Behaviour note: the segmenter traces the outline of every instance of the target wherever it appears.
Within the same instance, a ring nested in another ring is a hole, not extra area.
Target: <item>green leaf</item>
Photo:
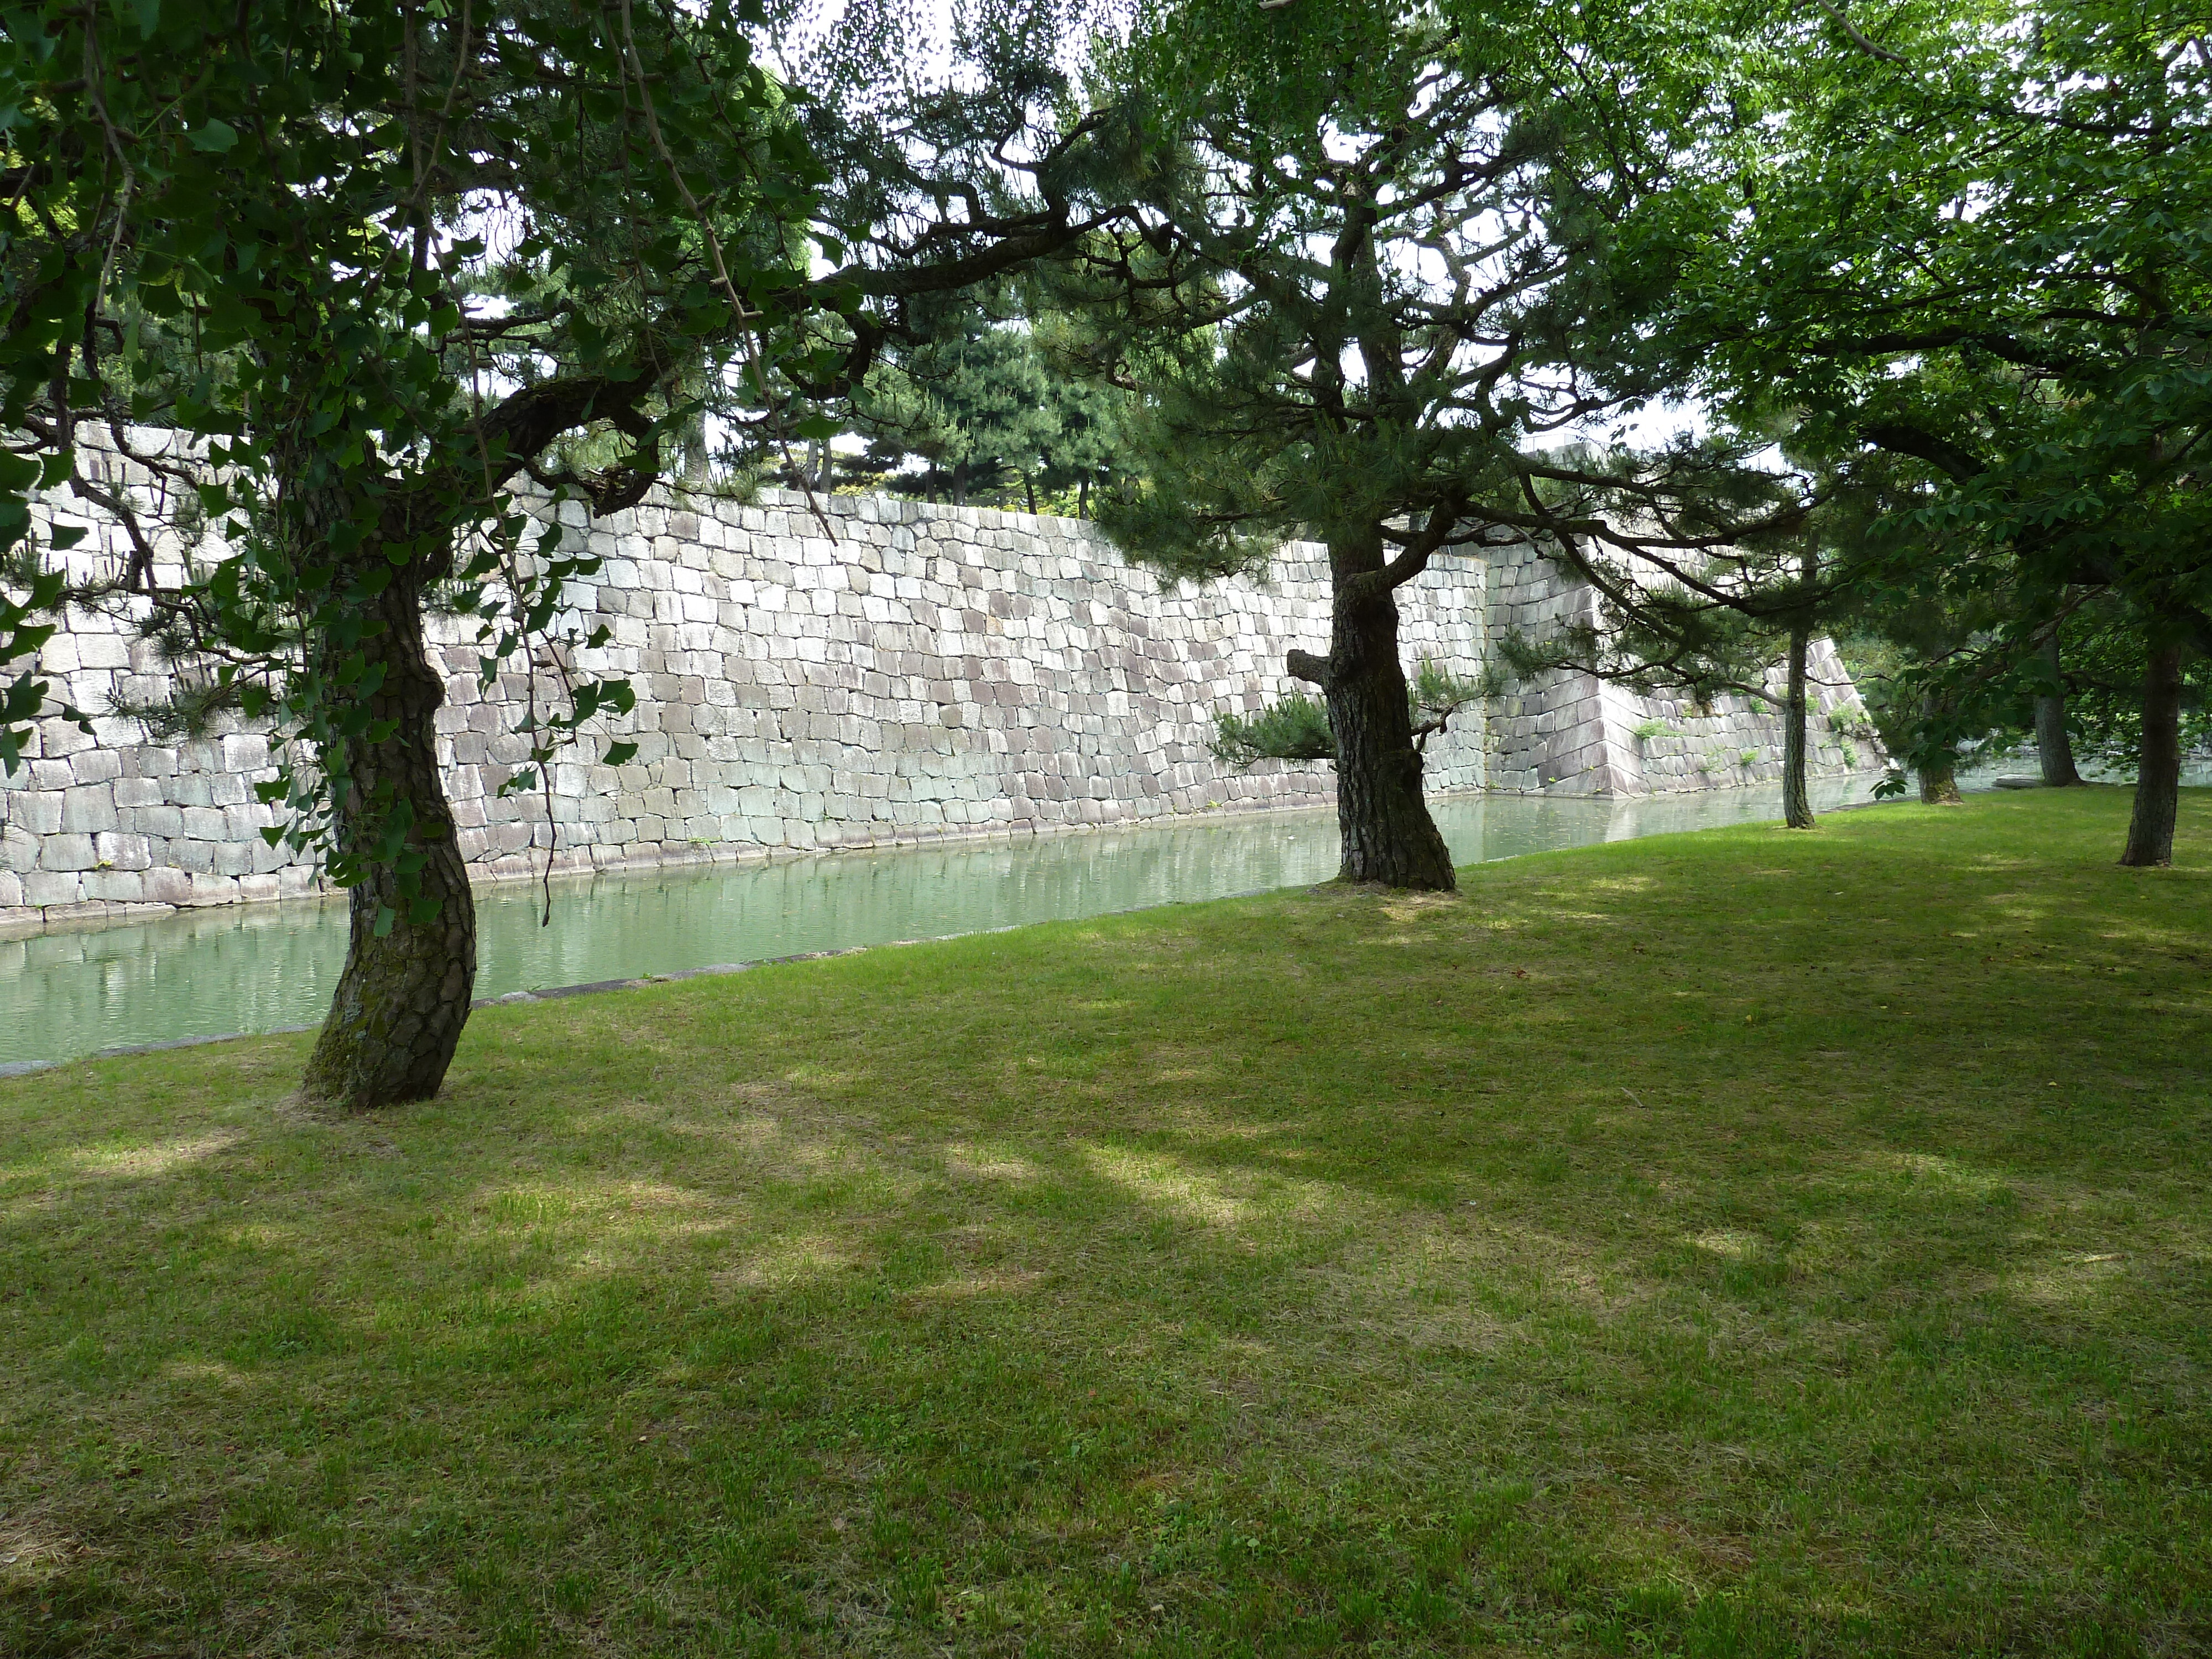
[[[218,154],[227,153],[236,144],[239,136],[236,129],[220,118],[210,118],[191,134],[191,143],[199,151]]]

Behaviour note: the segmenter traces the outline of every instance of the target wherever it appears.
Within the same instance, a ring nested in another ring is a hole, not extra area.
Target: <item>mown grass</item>
[[[2125,795],[2098,789],[1838,815],[1814,834],[1729,830],[1475,867],[1449,901],[1317,890],[912,948],[476,1016],[441,1098],[360,1121],[319,1122],[286,1105],[304,1037],[112,1060],[0,1083],[0,1653],[542,1654],[2182,1654],[2212,1642],[2208,1139],[2212,1106],[2212,801],[2188,798],[2176,870],[2115,868]]]

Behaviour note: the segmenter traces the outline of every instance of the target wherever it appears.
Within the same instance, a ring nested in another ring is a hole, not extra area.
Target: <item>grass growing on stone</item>
[[[476,1016],[441,1098],[362,1121],[315,1122],[283,1104],[307,1039],[250,1041],[0,1081],[0,1653],[553,1654],[2178,1654],[2212,1640],[2212,800],[2185,799],[2179,869],[2117,869],[2126,796],[2098,789],[1834,816],[1814,834],[1729,830],[1475,867],[1451,900],[1319,890],[980,938]]]

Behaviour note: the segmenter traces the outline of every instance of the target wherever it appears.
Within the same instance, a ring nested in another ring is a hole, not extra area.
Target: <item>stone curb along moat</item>
[[[550,796],[496,792],[527,744],[510,732],[532,690],[520,662],[487,690],[478,685],[473,622],[433,617],[429,635],[449,673],[438,742],[465,857],[488,881],[556,870],[581,870],[1127,823],[1215,810],[1322,805],[1334,799],[1328,769],[1222,767],[1208,750],[1217,713],[1252,710],[1295,688],[1282,667],[1289,649],[1325,650],[1329,632],[1325,553],[1310,544],[1286,546],[1266,578],[1182,588],[1128,565],[1089,523],[871,496],[823,498],[834,538],[799,497],[768,491],[752,503],[678,494],[595,523],[575,501],[558,507],[569,534],[605,562],[569,591],[579,635],[605,623],[609,643],[574,655],[579,671],[628,676],[638,703],[605,732],[638,744],[627,764],[598,764],[603,738],[554,766]],[[128,617],[72,609],[38,662],[56,692],[99,717],[91,738],[58,719],[39,723],[27,765],[0,785],[0,925],[10,929],[313,891],[313,871],[258,833],[276,820],[252,792],[271,772],[266,738],[233,719],[199,738],[156,744],[137,720],[102,711],[159,699],[173,672]],[[1632,794],[1770,781],[1779,775],[1780,724],[1764,706],[1724,702],[1705,712],[1562,673],[1457,714],[1426,750],[1429,787]],[[1595,600],[1528,549],[1441,560],[1400,594],[1403,653],[1471,678],[1505,629],[1539,637]],[[1850,738],[1859,701],[1825,641],[1814,666],[1822,712],[1812,722],[1819,771],[1878,769],[1875,745]],[[112,567],[121,532],[56,495],[40,514],[93,532],[69,556],[79,574]],[[150,495],[153,480],[113,454],[93,458],[112,481]],[[161,556],[206,564],[222,554],[211,537],[191,550],[167,537]]]

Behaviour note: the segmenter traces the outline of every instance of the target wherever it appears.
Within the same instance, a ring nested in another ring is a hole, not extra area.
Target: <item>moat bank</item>
[[[481,996],[994,928],[1310,883],[1332,876],[1339,853],[1333,811],[1225,815],[1134,830],[973,841],[957,845],[559,878],[554,883],[551,926],[539,927],[543,893],[520,883],[478,890]],[[0,1064],[71,1058],[109,1047],[279,1028],[319,1020],[342,964],[346,916],[342,902],[309,901],[211,909],[125,925],[58,930],[0,942]],[[1754,788],[1630,800],[1473,794],[1437,799],[1435,812],[1458,861],[1465,865],[1552,848],[1778,817],[1778,791]],[[1824,809],[1869,796],[1863,779],[1821,781],[1815,799]]]

